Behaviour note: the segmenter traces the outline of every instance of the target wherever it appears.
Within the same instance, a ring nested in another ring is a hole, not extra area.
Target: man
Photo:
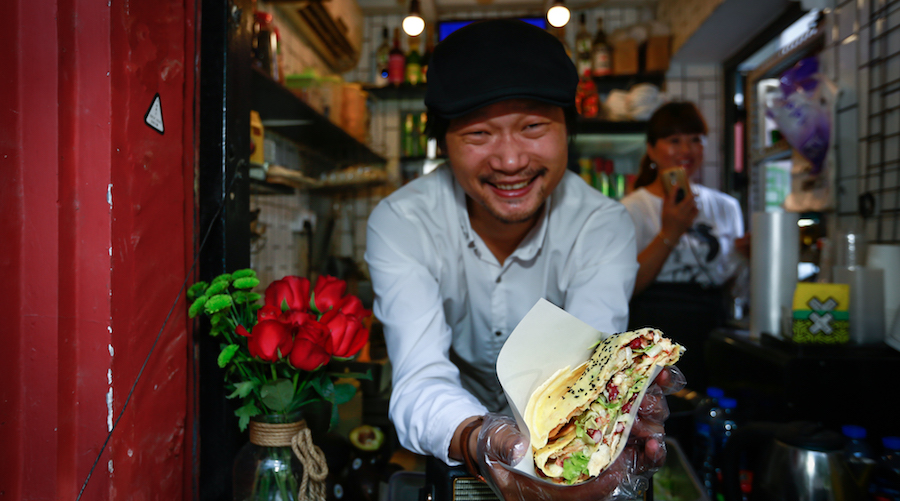
[[[576,117],[574,103],[577,74],[563,47],[552,35],[518,20],[494,20],[475,23],[455,32],[436,47],[430,64],[426,97],[432,136],[437,138],[449,161],[431,174],[406,185],[380,203],[369,218],[366,256],[376,296],[374,313],[382,321],[394,372],[390,414],[404,448],[439,458],[449,464],[478,463],[499,490],[521,498],[526,480],[495,464],[486,467],[487,456],[508,464],[519,460],[527,443],[510,420],[497,417],[508,409],[495,369],[496,359],[507,336],[542,296],[605,333],[625,330],[628,304],[637,269],[633,224],[623,206],[592,189],[567,169],[568,135]],[[648,446],[659,460],[658,443]],[[547,339],[548,344],[566,340]]]

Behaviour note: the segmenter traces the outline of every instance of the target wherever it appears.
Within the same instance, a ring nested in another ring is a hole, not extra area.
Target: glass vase
[[[298,411],[287,415],[266,415],[252,418],[250,424],[250,441],[241,448],[235,459],[233,474],[233,500],[238,501],[297,501],[303,474],[303,466],[292,450],[290,441],[292,436],[307,426],[302,418],[302,413]]]

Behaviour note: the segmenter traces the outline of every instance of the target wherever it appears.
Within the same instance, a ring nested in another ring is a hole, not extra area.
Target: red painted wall
[[[122,408],[149,351],[155,348],[123,414],[81,499],[189,499],[192,479],[190,432],[193,406],[189,334],[183,296],[175,302],[191,263],[194,211],[195,6],[193,1],[99,2],[88,0],[11,0],[0,17],[0,92],[5,106],[0,107],[0,276],[4,276],[4,299],[0,304],[5,349],[0,351],[0,444],[0,499],[75,499]],[[161,100],[165,130],[162,135],[143,122],[157,92]]]

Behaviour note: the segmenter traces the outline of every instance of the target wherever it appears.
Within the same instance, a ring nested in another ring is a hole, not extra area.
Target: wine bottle
[[[399,86],[404,81],[405,75],[406,58],[400,46],[400,28],[394,28],[393,45],[389,53],[388,72],[388,81],[390,85]]]
[[[611,51],[603,26],[603,18],[597,18],[597,30],[592,47],[592,72],[593,76],[607,76],[611,74],[612,67],[611,60]]]
[[[387,86],[388,82],[388,67],[391,47],[389,41],[389,34],[387,26],[382,28],[382,41],[375,53],[373,84],[379,87]]]
[[[409,51],[406,56],[405,78],[405,82],[411,85],[418,85],[421,81],[421,56],[419,52],[419,36],[409,37],[408,45],[409,47]]]
[[[592,55],[592,38],[586,27],[586,17],[583,12],[580,16],[580,24],[575,43],[576,51],[576,66],[579,76],[584,74],[587,71],[591,71],[592,65],[591,61]]]
[[[433,50],[434,50],[434,34],[432,24],[429,23],[426,27],[425,42],[425,51],[422,57],[421,63],[422,69],[421,83],[427,83],[427,72]]]

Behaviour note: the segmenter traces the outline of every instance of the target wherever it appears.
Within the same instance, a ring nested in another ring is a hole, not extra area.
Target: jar
[[[292,450],[291,439],[307,427],[301,412],[297,411],[286,415],[265,415],[252,418],[249,425],[250,433],[250,441],[241,448],[235,459],[233,473],[233,497],[235,501],[299,501],[298,495],[303,479],[303,465]]]

